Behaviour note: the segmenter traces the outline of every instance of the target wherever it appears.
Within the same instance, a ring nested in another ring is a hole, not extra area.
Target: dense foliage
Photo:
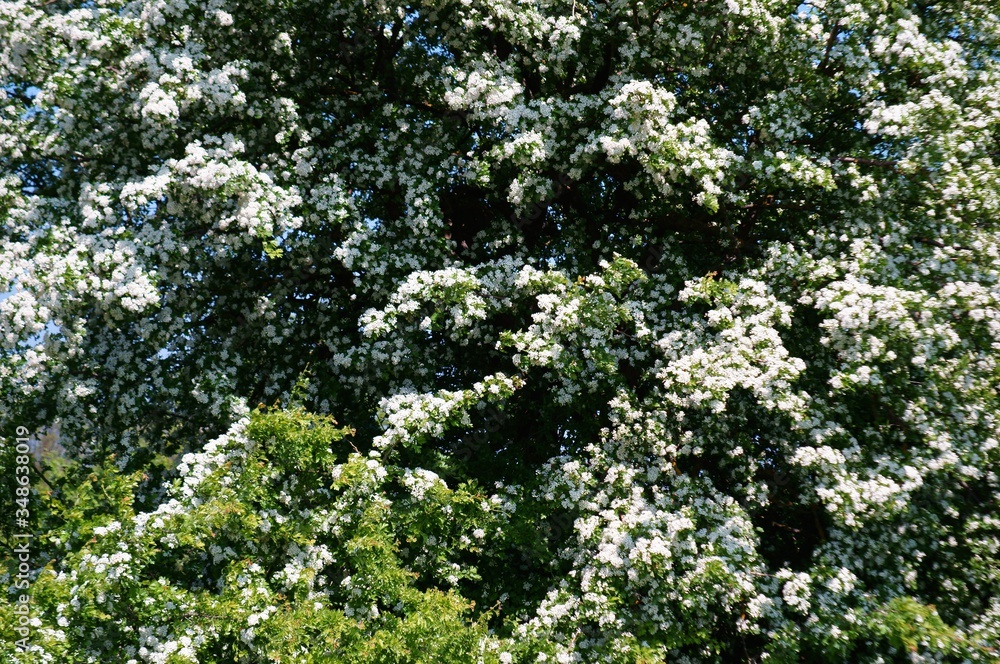
[[[31,491],[31,648],[18,652],[17,523],[2,523],[9,594],[0,608],[3,662],[766,662],[1000,661],[1000,19],[994,0],[610,0],[445,0],[401,6],[370,0],[5,0],[0,6],[0,293],[0,374],[3,502],[16,496],[15,431],[58,425],[65,454],[42,456]]]

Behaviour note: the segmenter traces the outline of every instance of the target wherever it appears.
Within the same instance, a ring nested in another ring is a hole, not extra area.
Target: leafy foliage
[[[3,645],[7,661],[91,662],[372,661],[401,662],[998,661],[1000,637],[1000,169],[1000,21],[993,0],[706,0],[684,2],[453,0],[411,5],[322,0],[13,0],[0,7],[0,382],[3,432],[59,426],[66,457],[44,456],[31,491],[33,651]],[[5,640],[16,626],[18,555],[7,554],[9,601],[0,608]],[[16,453],[0,453],[0,485],[14,496]]]
[[[475,493],[432,484],[420,502],[407,493],[405,473],[343,449],[349,432],[325,417],[282,411],[255,414],[201,454],[185,456],[169,499],[152,512],[134,512],[129,501],[140,477],[121,475],[112,463],[92,471],[85,478],[65,479],[64,490],[44,496],[51,524],[39,540],[50,558],[33,583],[33,601],[40,620],[36,653],[24,656],[26,662],[40,653],[52,661],[73,662],[132,660],[223,662],[467,662],[479,655],[487,633],[483,619],[469,620],[472,604],[455,591],[442,591],[420,579],[419,569],[431,578],[461,546],[454,533],[490,520],[478,510]],[[415,534],[437,533],[442,539],[436,558],[409,563],[400,553],[400,543],[414,541]],[[4,655],[16,662],[14,633],[4,634]],[[6,624],[15,625],[8,609]]]

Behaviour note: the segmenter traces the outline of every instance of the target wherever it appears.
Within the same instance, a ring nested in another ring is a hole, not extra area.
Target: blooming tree
[[[312,0],[8,0],[0,4],[0,363],[3,433],[59,425],[67,458],[45,458],[30,496],[35,530],[30,643],[16,647],[17,558],[8,556],[9,604],[0,605],[1,656],[12,662],[405,662],[1000,661],[1000,96],[1000,18],[994,0],[441,1],[415,4]],[[2,454],[4,500],[14,495],[14,450]]]

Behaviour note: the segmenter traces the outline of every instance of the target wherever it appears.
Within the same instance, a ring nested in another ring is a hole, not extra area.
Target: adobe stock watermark
[[[475,456],[483,453],[489,449],[489,438],[497,432],[508,418],[506,413],[493,404],[489,404],[486,409],[486,424],[474,434],[464,436],[451,444],[449,451],[453,457],[461,461],[469,461]]]
[[[19,591],[14,603],[13,611],[15,618],[14,632],[20,637],[15,642],[15,647],[21,652],[28,651],[30,644],[31,609],[29,593],[31,565],[31,549],[30,544],[32,536],[28,531],[30,520],[30,479],[31,452],[29,444],[28,429],[20,426],[16,428],[14,478],[14,504],[14,545],[12,550],[17,559],[17,572],[14,576],[14,589]]]
[[[791,474],[788,469],[782,467],[769,465],[760,469],[757,478],[763,483],[765,492],[765,499],[767,504],[771,504],[777,497],[779,493],[787,487],[793,479]],[[735,499],[742,507],[747,508],[753,499],[751,496],[741,495]]]
[[[643,262],[640,267],[648,273],[652,273],[660,261],[663,255],[663,249],[657,244],[653,243],[648,246],[643,258]]]
[[[548,210],[552,203],[556,202],[563,193],[573,184],[573,180],[566,174],[561,174],[552,180],[553,188],[553,192],[546,198],[538,202],[532,203],[526,216],[515,213],[511,215],[510,220],[511,224],[520,231],[533,224]]]
[[[560,511],[542,516],[542,515],[537,516],[534,521],[534,526],[536,531],[543,540],[551,542],[561,542],[571,535],[574,530],[576,519],[572,514]]]
[[[394,53],[403,43],[404,37],[398,32],[394,32],[390,35],[362,26],[358,26],[348,35],[341,35],[337,49],[339,62],[349,68],[370,69],[377,60],[377,54],[387,52]],[[418,101],[411,105],[418,109],[422,107],[434,111],[442,119],[466,122],[468,111],[453,109],[446,106],[436,107],[425,101]],[[357,94],[357,91],[348,90],[348,94]]]
[[[490,403],[485,410],[485,424],[473,434],[464,436],[452,443],[448,451],[453,457],[463,462],[468,461],[477,456],[488,454],[491,449],[490,438],[499,431],[509,418],[509,413]],[[560,541],[571,534],[574,528],[575,518],[568,513],[559,512],[551,514],[536,515],[531,522],[540,540],[549,542]]]

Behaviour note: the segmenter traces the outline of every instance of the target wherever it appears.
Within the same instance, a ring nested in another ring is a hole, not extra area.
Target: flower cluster
[[[0,641],[4,662],[407,661],[416,655],[442,662],[995,661],[1000,641],[1000,186],[1000,25],[994,0],[809,0],[581,3],[574,0],[442,0],[417,7],[352,0],[98,0],[80,3],[8,0],[0,10],[0,429],[58,430],[65,459],[40,455],[44,474],[32,488],[40,542],[32,576],[37,640],[22,654]],[[0,603],[0,631],[6,636],[17,617]],[[15,591],[11,556],[0,580]]]

